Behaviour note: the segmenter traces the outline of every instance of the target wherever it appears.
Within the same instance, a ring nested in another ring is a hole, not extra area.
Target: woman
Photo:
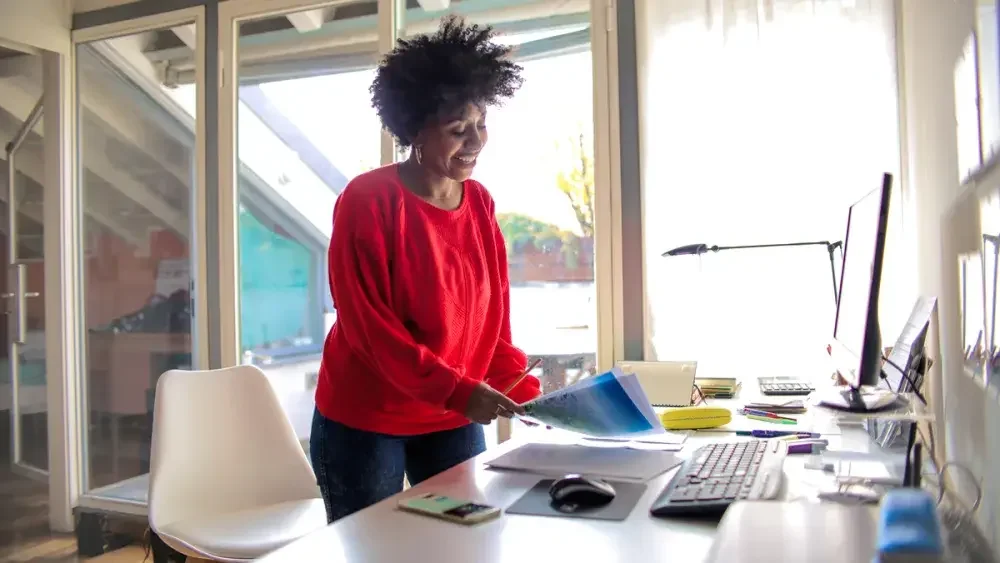
[[[401,41],[382,61],[371,89],[373,104],[384,126],[403,147],[411,147],[408,160],[359,175],[341,192],[335,207],[329,257],[330,286],[339,317],[326,340],[318,382],[310,454],[331,522],[401,491],[404,474],[414,485],[485,450],[483,423],[523,413],[522,403],[539,395],[538,379],[526,377],[515,385],[526,367],[526,355],[511,343],[508,270],[504,240],[496,220],[493,200],[481,184],[469,178],[487,138],[486,109],[513,95],[521,83],[521,68],[508,60],[510,48],[492,43],[493,31],[449,17],[435,34]]]

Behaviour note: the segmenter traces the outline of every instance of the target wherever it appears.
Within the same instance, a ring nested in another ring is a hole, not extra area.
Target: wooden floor
[[[138,546],[130,546],[93,558],[82,558],[76,555],[76,541],[72,538],[54,539],[47,542],[34,551],[30,552],[23,552],[3,561],[17,562],[26,561],[53,562],[61,563],[65,562],[112,563],[140,563],[152,561],[152,556],[148,556],[143,548]]]
[[[53,534],[49,529],[49,508],[48,485],[12,473],[10,469],[10,419],[8,411],[0,411],[0,563],[30,561],[49,563],[75,563],[83,561],[139,563],[145,560],[152,563],[152,557],[146,558],[145,549],[139,545],[145,529],[128,530],[126,536],[135,539],[136,544],[93,558],[80,557],[76,551],[76,537],[71,534]],[[141,472],[141,454],[144,444],[140,431],[127,426],[122,431],[117,464],[112,463],[110,435],[103,426],[93,425],[90,438],[91,455],[88,459],[92,485],[96,487],[137,475]],[[25,416],[22,421],[24,457],[34,465],[45,464],[47,439],[44,419],[37,416]]]
[[[7,411],[0,411],[0,563],[13,562],[74,563],[85,561],[132,563],[140,563],[146,559],[144,549],[136,544],[95,558],[80,557],[77,553],[77,543],[74,535],[54,534],[49,529],[48,487],[46,483],[25,478],[11,472],[9,436],[10,432],[9,417]],[[26,440],[25,456],[39,464],[44,461],[45,453],[42,449],[47,440],[40,436],[44,429],[44,424],[35,424],[36,428],[25,424]],[[111,482],[124,476],[116,476],[106,469],[111,466],[109,457],[107,462],[92,465],[101,481]],[[125,476],[133,475],[138,469],[138,456],[123,457]],[[143,529],[127,535],[140,539]],[[35,422],[26,416],[26,423]],[[139,446],[133,446],[130,450],[137,450]],[[95,441],[97,446],[105,445]]]
[[[77,553],[77,543],[74,535],[54,534],[49,530],[48,517],[48,496],[47,485],[12,474],[6,462],[0,469],[0,562],[77,563],[83,561],[93,561],[101,563],[140,563],[146,560],[145,549],[137,545],[129,546],[95,558],[80,557]]]

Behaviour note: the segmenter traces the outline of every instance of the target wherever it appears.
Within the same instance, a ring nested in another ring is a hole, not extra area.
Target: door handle
[[[8,298],[6,311],[7,315],[9,337],[12,342],[24,345],[26,337],[26,327],[27,323],[25,306],[26,266],[22,262],[8,265],[8,287],[13,291],[3,296]]]

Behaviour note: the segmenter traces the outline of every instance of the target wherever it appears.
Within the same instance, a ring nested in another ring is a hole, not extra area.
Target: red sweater
[[[453,211],[442,210],[416,196],[402,184],[395,164],[362,174],[350,182],[336,201],[329,255],[329,280],[338,318],[325,343],[316,392],[316,406],[325,417],[356,429],[395,435],[413,435],[457,428],[470,422],[462,413],[473,388],[482,380],[502,392],[526,369],[526,355],[512,344],[509,311],[509,279],[504,240],[496,219],[493,200],[482,185],[472,180],[464,182],[462,203]],[[539,395],[539,381],[528,376],[508,394],[518,403]]]

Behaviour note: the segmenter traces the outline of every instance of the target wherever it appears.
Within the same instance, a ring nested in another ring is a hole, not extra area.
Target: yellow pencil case
[[[664,428],[670,430],[689,430],[714,428],[728,424],[732,418],[731,410],[720,407],[693,406],[671,409],[661,413],[660,418]]]

